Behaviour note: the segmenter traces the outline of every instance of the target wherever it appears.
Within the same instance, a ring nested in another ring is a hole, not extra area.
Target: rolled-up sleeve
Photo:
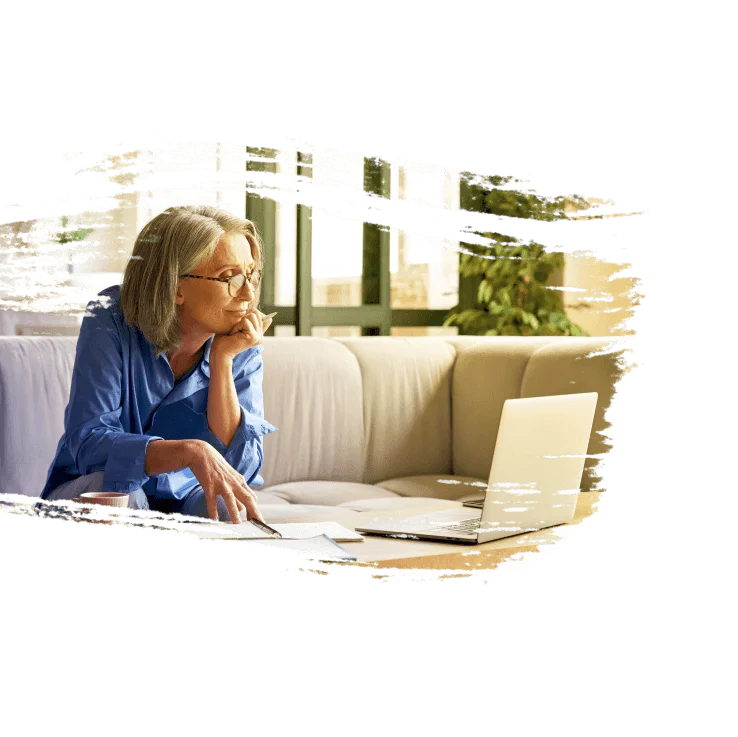
[[[84,475],[100,470],[104,471],[102,490],[127,493],[142,486],[149,478],[144,471],[147,444],[162,437],[127,432],[121,423],[123,360],[122,342],[113,317],[101,302],[94,300],[88,306],[86,315],[83,319],[78,340],[69,401],[65,415],[65,432],[66,444],[80,474]]]
[[[211,431],[207,428],[201,437],[219,451],[233,468],[243,475],[248,486],[262,486],[265,482],[259,474],[263,464],[263,436],[279,430],[275,426],[264,419],[263,390],[263,373],[262,346],[258,345],[239,355],[240,362],[234,362],[234,381],[241,411],[240,422],[228,447]]]

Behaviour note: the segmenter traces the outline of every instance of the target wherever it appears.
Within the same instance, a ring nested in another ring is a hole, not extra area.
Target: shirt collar
[[[209,359],[211,347],[213,341],[215,336],[213,335],[206,341],[205,345],[205,349],[203,357],[203,362],[209,365]]]
[[[209,362],[211,347],[215,336],[213,335],[208,339],[204,345],[204,351],[200,366],[201,371],[208,377],[210,377]],[[169,365],[169,361],[166,355],[163,352],[161,356]],[[151,344],[152,356],[155,356],[155,347]]]
[[[204,345],[204,351],[202,359],[199,365],[201,371],[206,377],[210,378],[210,368],[209,361],[211,348],[213,340],[215,336],[211,336]]]

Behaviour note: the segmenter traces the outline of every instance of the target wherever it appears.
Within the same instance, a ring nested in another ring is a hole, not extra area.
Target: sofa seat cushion
[[[456,500],[477,497],[483,495],[486,491],[489,480],[468,476],[447,475],[419,475],[394,478],[379,482],[375,485],[404,497],[420,497],[438,499]]]
[[[257,502],[260,508],[263,505],[290,505],[287,500],[268,491],[262,491],[258,489],[253,489]]]
[[[362,518],[357,511],[337,506],[314,505],[304,504],[267,504],[258,506],[267,524],[273,524],[295,522],[314,522],[335,521],[352,530],[361,522]]]
[[[261,493],[268,493],[291,504],[308,505],[334,506],[347,502],[366,499],[395,497],[398,495],[392,491],[370,484],[340,481],[296,481],[277,484],[267,487],[262,487]]]
[[[419,510],[426,511],[437,510],[441,511],[450,508],[456,508],[460,507],[460,502],[444,499],[421,497],[394,497],[392,498],[379,498],[351,501],[340,504],[337,508],[348,509],[358,512],[393,511],[406,511],[410,514],[420,513]]]

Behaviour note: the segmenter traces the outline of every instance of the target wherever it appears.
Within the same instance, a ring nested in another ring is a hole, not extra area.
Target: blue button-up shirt
[[[240,353],[233,361],[233,375],[241,411],[240,423],[228,447],[208,428],[206,414],[210,371],[209,360],[212,337],[207,341],[202,361],[176,381],[166,355],[155,358],[155,348],[137,328],[126,325],[120,308],[120,286],[104,289],[88,306],[77,342],[69,402],[65,410],[64,429],[41,496],[45,498],[54,489],[65,482],[96,471],[104,471],[103,491],[128,493],[140,486],[151,497],[181,499],[199,483],[189,468],[150,477],[144,471],[146,448],[153,439],[201,439],[215,447],[230,465],[242,475],[249,486],[261,486],[264,482],[259,473],[263,463],[263,435],[279,430],[264,419],[262,386],[263,378],[262,346],[258,345]]]

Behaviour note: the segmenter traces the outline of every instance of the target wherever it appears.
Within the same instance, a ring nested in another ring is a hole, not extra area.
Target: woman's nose
[[[248,279],[246,279],[243,284],[241,288],[234,296],[249,299],[253,297],[256,292]]]

